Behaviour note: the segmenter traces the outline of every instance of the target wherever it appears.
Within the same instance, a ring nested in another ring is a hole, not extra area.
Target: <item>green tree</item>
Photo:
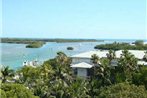
[[[29,66],[24,66],[23,68],[17,71],[17,74],[19,74],[19,79],[18,83],[22,83],[26,85],[24,86],[30,87],[28,88],[33,89],[34,86],[36,86],[36,82],[39,81],[40,77],[40,67],[36,67],[36,68]]]
[[[99,58],[96,54],[93,54],[91,57],[91,59],[92,63],[96,66],[100,63],[100,59]]]
[[[0,89],[0,98],[7,98],[5,91],[4,91]]]
[[[8,66],[4,66],[4,68],[3,66],[1,70],[2,78],[2,83],[6,82],[7,80],[12,78],[14,75],[14,70],[10,69]]]
[[[144,85],[146,88],[147,90],[147,67],[145,66],[141,68],[140,71],[134,74],[133,75],[133,83],[137,85]]]
[[[66,98],[90,98],[90,96],[88,94],[88,87],[87,89],[88,82],[85,80],[78,78],[66,89],[66,92],[65,92],[67,96]],[[63,98],[65,98],[64,96]]]
[[[123,53],[122,54],[120,58],[119,57],[118,65],[116,69],[117,72],[119,72],[115,74],[119,76],[116,77],[121,77],[122,80],[120,81],[131,81],[132,79],[133,72],[134,74],[138,69],[139,68],[137,64],[137,60],[134,55],[132,55],[129,51],[125,50],[121,52]]]
[[[143,40],[136,40],[135,43],[136,46],[140,46],[138,45],[142,46],[143,44]]]
[[[101,98],[147,98],[147,92],[144,87],[145,86],[136,86],[132,84],[126,83],[121,83],[117,84],[101,88],[99,91],[99,95],[96,97]]]
[[[94,53],[91,57],[91,61],[94,65],[93,70],[95,72],[90,72],[93,73],[93,76],[91,76],[92,79],[94,75],[95,76],[97,72],[96,68],[97,70],[97,68],[101,63],[100,62],[100,58],[95,54]]]
[[[115,51],[111,50],[108,51],[110,52],[106,54],[107,56],[108,61],[109,59],[109,65],[111,65],[111,61],[115,59],[116,59]]]
[[[16,84],[8,83],[10,84],[4,83],[2,83],[1,88],[5,93],[7,97],[5,98],[38,98],[38,97],[33,95],[33,93],[24,86],[20,84]]]

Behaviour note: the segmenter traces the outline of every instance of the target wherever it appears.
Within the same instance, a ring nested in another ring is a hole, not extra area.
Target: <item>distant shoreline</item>
[[[55,42],[60,43],[75,42],[103,42],[104,40],[89,39],[45,39],[41,38],[43,39],[39,38],[1,38],[1,43],[9,43],[24,44],[31,44],[31,43],[40,41],[43,42]]]

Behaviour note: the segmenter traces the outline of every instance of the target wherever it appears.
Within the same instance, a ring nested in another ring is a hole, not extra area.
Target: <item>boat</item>
[[[30,66],[35,67],[41,64],[39,62],[38,60],[34,60],[32,61],[25,61],[23,62],[23,66]]]

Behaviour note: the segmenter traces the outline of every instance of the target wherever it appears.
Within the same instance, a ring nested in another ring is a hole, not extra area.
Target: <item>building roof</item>
[[[109,52],[107,51],[88,51],[90,52],[86,52],[75,55],[74,55],[70,57],[77,58],[91,58],[92,55],[95,54],[101,58],[102,57],[108,57],[105,55]]]
[[[72,68],[91,68],[95,65],[91,65],[87,63],[83,62],[80,63],[71,65]]]
[[[145,56],[145,51],[143,50],[127,50],[132,54],[138,59],[143,59],[144,54]],[[122,50],[117,51],[114,53],[116,53],[116,57],[119,58],[120,58],[121,54],[122,54]]]
[[[92,51],[81,53],[76,55],[70,56],[73,58],[91,58],[92,55],[95,54],[99,57],[102,58],[103,57],[107,57],[107,55],[106,54],[110,52],[106,51],[103,51],[97,50],[99,51]],[[142,59],[145,54],[144,52],[146,51],[140,50],[129,50],[129,52],[131,52],[136,58],[141,59]],[[115,52],[117,58],[121,58],[120,57],[122,53],[122,50],[119,50]]]
[[[143,61],[138,61],[138,64],[141,65],[147,65],[147,62]]]

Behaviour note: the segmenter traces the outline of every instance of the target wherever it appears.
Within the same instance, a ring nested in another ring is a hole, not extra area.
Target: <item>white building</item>
[[[81,76],[85,77],[89,75],[88,74],[87,70],[92,68],[93,67],[93,63],[91,61],[91,57],[94,53],[95,54],[100,58],[104,58],[107,57],[107,53],[109,53],[109,51],[104,51],[106,50],[102,51],[98,50],[99,51],[92,51],[86,52],[71,56],[72,60],[71,68],[72,66],[72,68],[77,70],[77,76]],[[145,54],[145,51],[139,50],[127,50],[132,54],[139,60],[138,63],[138,64],[143,65],[147,65],[147,62],[146,62],[142,60]],[[115,52],[116,58],[120,58],[122,53],[122,50],[117,51]],[[117,66],[117,60],[112,60],[112,64],[113,66]]]
[[[75,55],[71,56],[72,60],[72,64],[77,64],[78,63],[85,62],[91,64],[93,63],[91,61],[91,57],[94,53],[95,54],[99,57],[102,58],[103,57],[107,57],[107,55],[106,54],[110,52],[106,51],[88,51],[90,52],[86,52]]]
[[[76,75],[81,77],[85,77],[89,76],[89,69],[93,67],[93,65],[83,62],[82,63],[74,64],[71,65],[71,66],[74,70]]]

